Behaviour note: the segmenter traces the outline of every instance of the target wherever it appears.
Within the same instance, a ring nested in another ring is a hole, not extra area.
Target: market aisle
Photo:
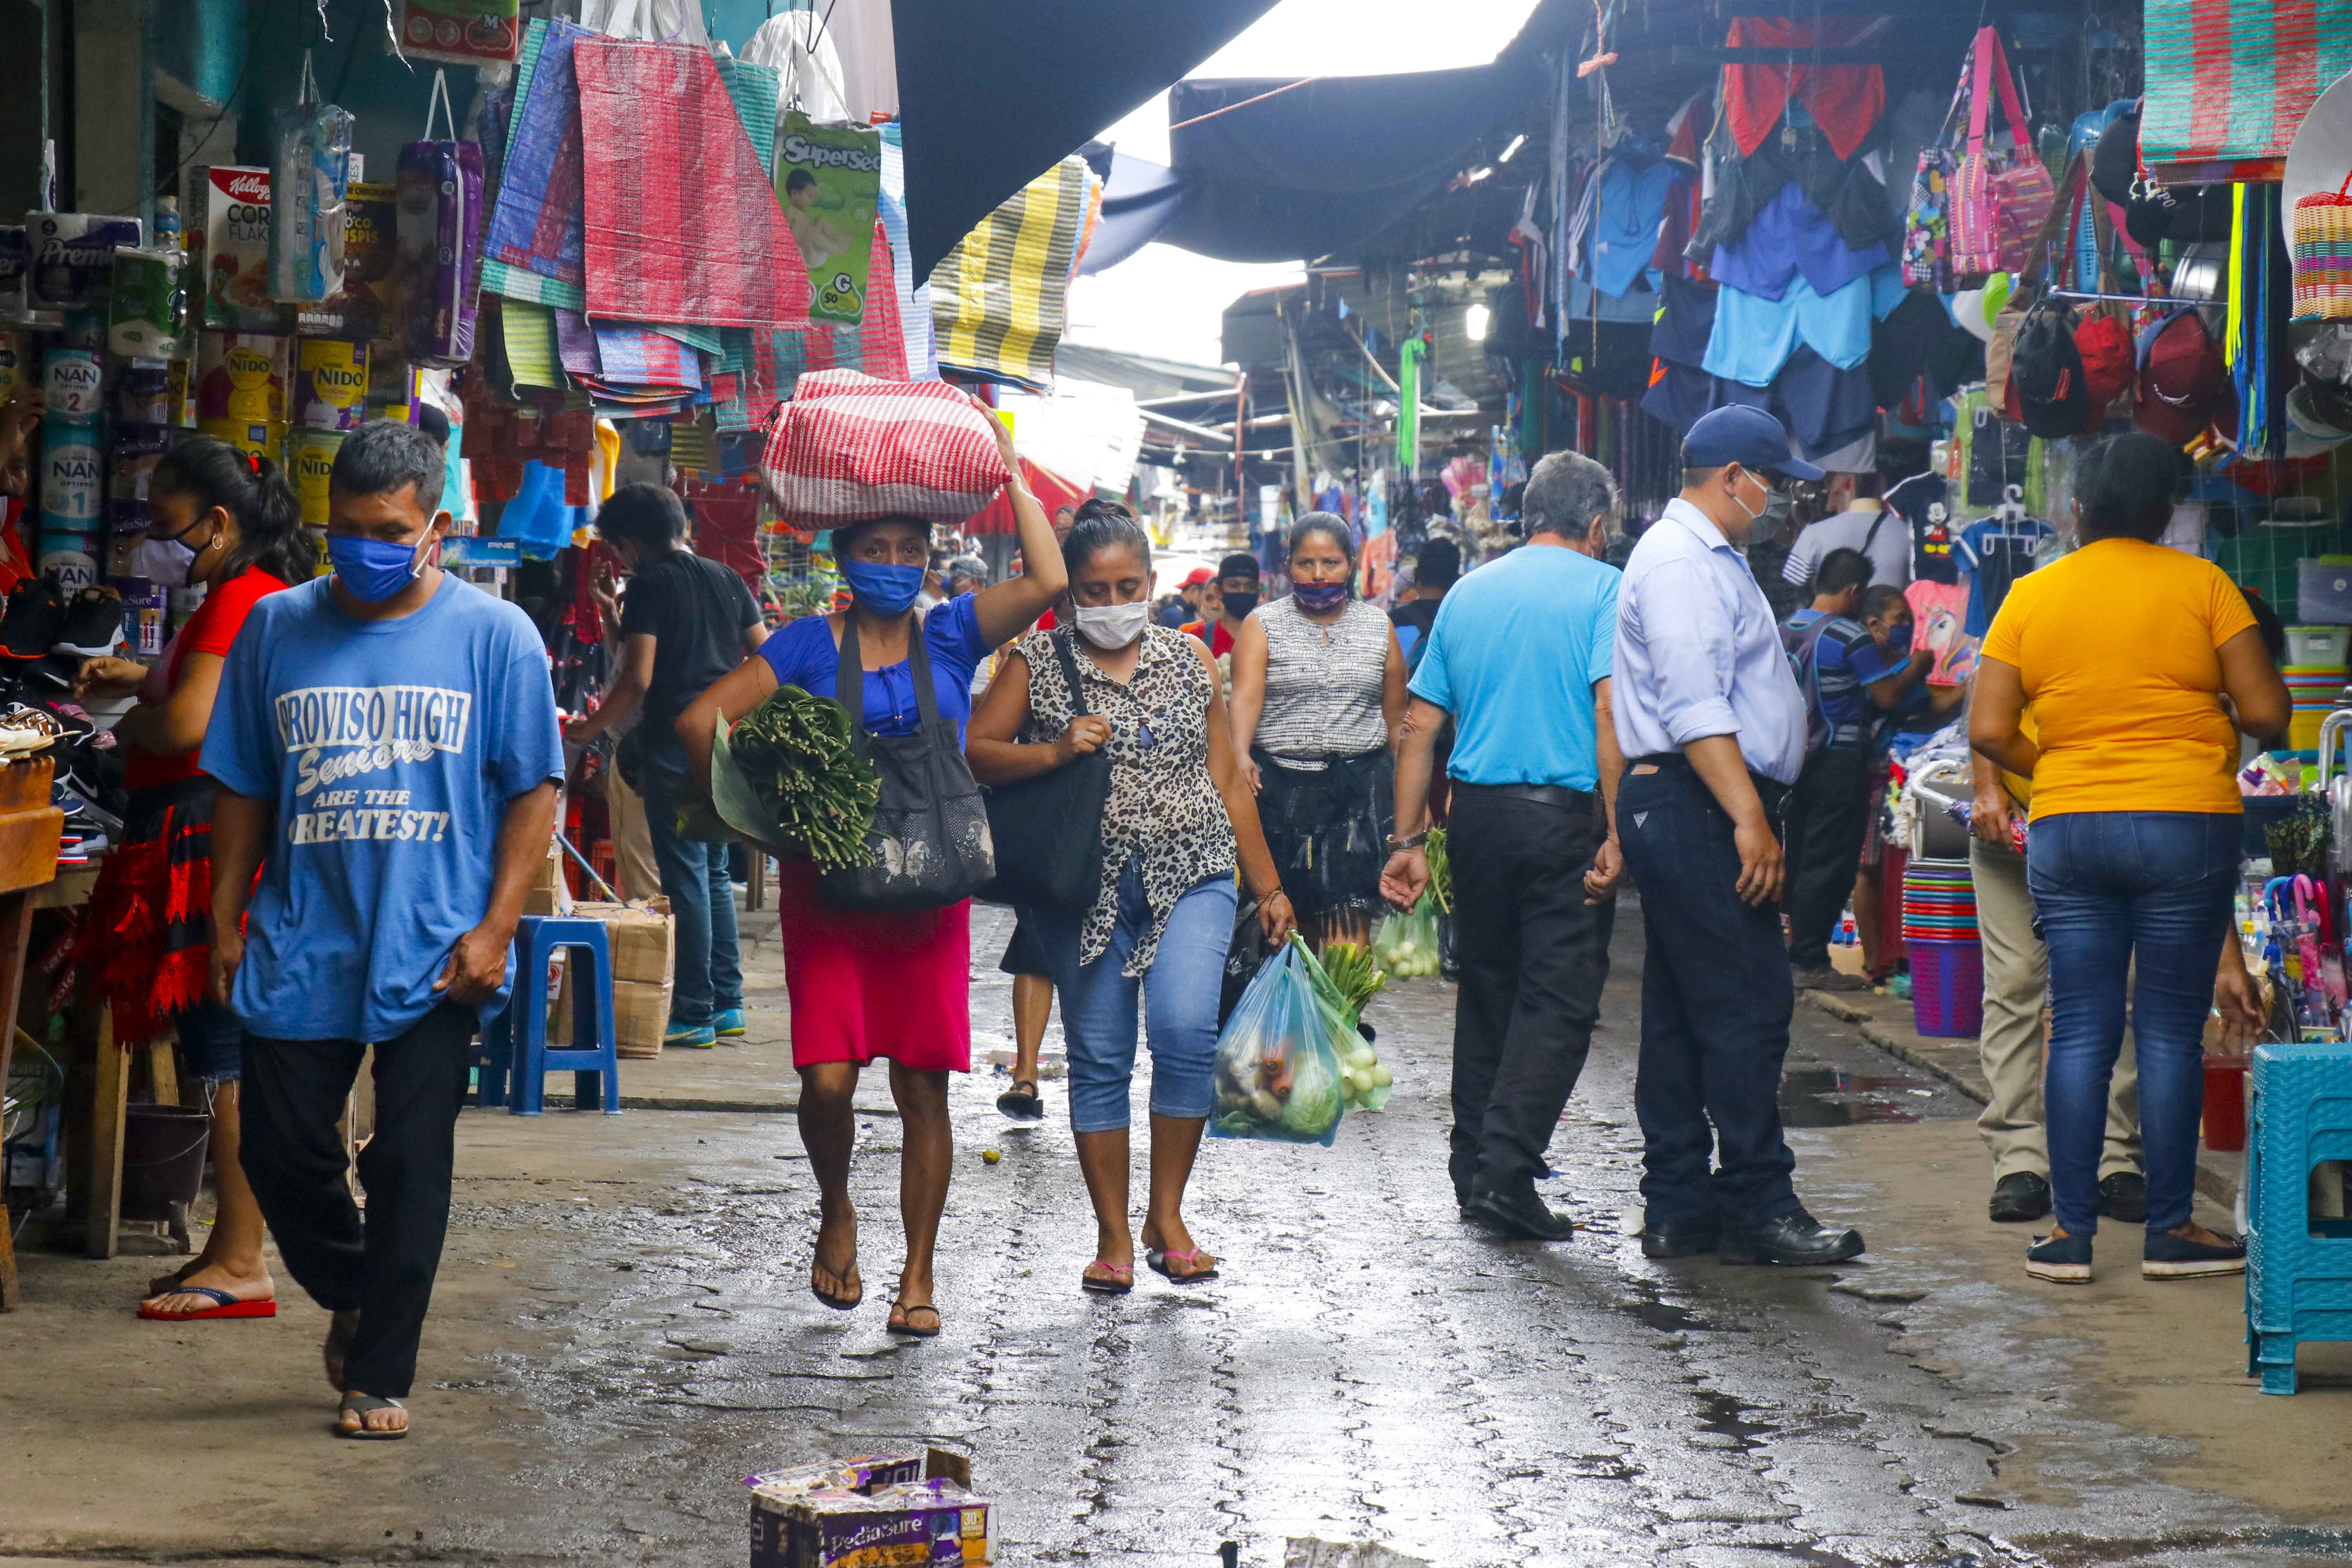
[[[881,1332],[896,1228],[889,1161],[861,1162],[867,1305],[837,1318],[804,1291],[814,1200],[788,1117],[667,1110],[535,1121],[468,1114],[461,1127],[459,1198],[410,1443],[385,1447],[331,1442],[307,1303],[269,1322],[158,1330],[129,1317],[144,1262],[28,1258],[28,1310],[0,1321],[0,1426],[10,1432],[0,1552],[527,1559],[709,1565],[741,1563],[747,1472],[929,1437],[971,1449],[978,1489],[1000,1502],[1000,1562],[1206,1564],[1226,1537],[1265,1563],[1286,1533],[1370,1537],[1442,1563],[2273,1562],[2344,1551],[2343,1536],[2243,1537],[2286,1522],[2239,1497],[2327,1497],[2351,1361],[2310,1353],[2304,1397],[2263,1401],[2240,1381],[2233,1281],[2152,1292],[2133,1275],[2069,1294],[2024,1288],[2011,1234],[1985,1226],[1971,1107],[1805,1008],[1789,1087],[1803,1189],[1822,1215],[1862,1224],[1874,1247],[1868,1268],[1789,1273],[1646,1263],[1616,1226],[1637,1174],[1629,1098],[1639,921],[1626,919],[1592,1067],[1556,1143],[1554,1192],[1590,1228],[1559,1247],[1492,1244],[1454,1220],[1440,1154],[1448,993],[1423,980],[1371,1009],[1400,1084],[1390,1111],[1349,1121],[1333,1151],[1213,1142],[1203,1156],[1194,1226],[1231,1269],[1213,1286],[1176,1290],[1150,1275],[1123,1301],[1079,1294],[1091,1237],[1057,1081],[1043,1129],[1013,1131],[992,1112],[993,1076],[958,1085],[959,1163],[941,1255],[942,1339],[907,1345]],[[978,1056],[1005,1021],[999,918],[976,921]],[[868,1115],[860,1134],[877,1153],[897,1142],[895,1121]]]

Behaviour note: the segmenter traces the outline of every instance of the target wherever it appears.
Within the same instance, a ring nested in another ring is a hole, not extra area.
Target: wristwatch
[[[1385,841],[1391,853],[1423,847],[1429,835],[1425,830],[1420,833],[1402,837],[1391,836]]]

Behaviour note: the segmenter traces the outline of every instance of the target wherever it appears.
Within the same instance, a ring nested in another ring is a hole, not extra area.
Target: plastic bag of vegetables
[[[1334,1047],[1337,1020],[1317,992],[1311,957],[1297,943],[1286,943],[1262,964],[1223,1029],[1216,1047],[1210,1131],[1215,1136],[1331,1145],[1343,1113],[1341,1068]]]
[[[1433,893],[1427,891],[1411,911],[1386,917],[1375,935],[1374,953],[1383,969],[1397,977],[1429,977],[1439,973],[1439,912]]]
[[[1349,1110],[1378,1110],[1384,1107],[1391,1091],[1392,1075],[1378,1058],[1369,1031],[1360,1026],[1361,1010],[1386,984],[1386,976],[1361,945],[1337,942],[1327,943],[1318,961],[1294,934],[1321,1003],[1333,1026],[1333,1047],[1340,1069],[1342,1100]]]

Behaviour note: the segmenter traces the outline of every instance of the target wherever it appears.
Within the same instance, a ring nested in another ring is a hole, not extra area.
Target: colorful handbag
[[[2348,174],[2336,193],[2319,191],[2297,199],[2293,216],[2293,316],[2300,320],[2352,318],[2352,174]]]
[[[1933,143],[1921,148],[1908,204],[1901,257],[1902,279],[1906,288],[1927,288],[1946,295],[1954,291],[1949,232],[1950,197],[1958,157],[1947,143],[1969,79],[1970,61],[1964,59],[1947,117]]]
[[[1981,278],[1995,271],[2025,271],[2031,256],[2031,241],[2050,213],[2055,195],[2053,182],[2032,147],[2028,124],[1996,27],[1980,28],[1971,50],[1970,125],[1967,147],[1954,173],[1948,211],[1952,270],[1957,279]],[[1987,150],[1987,137],[1992,94],[1997,91],[2010,127],[2009,148]]]

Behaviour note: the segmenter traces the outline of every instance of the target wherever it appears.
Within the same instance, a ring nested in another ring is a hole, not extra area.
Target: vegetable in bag
[[[1329,1025],[1343,1103],[1348,1110],[1376,1110],[1385,1106],[1393,1080],[1390,1069],[1381,1063],[1369,1034],[1360,1025],[1361,1009],[1385,986],[1386,978],[1361,946],[1346,942],[1328,942],[1319,961],[1295,933],[1291,940],[1297,943]]]
[[[1344,1110],[1339,1064],[1334,1045],[1339,1023],[1318,994],[1304,948],[1294,942],[1270,957],[1258,972],[1222,1032],[1216,1049],[1210,1131],[1215,1136],[1331,1144]]]

